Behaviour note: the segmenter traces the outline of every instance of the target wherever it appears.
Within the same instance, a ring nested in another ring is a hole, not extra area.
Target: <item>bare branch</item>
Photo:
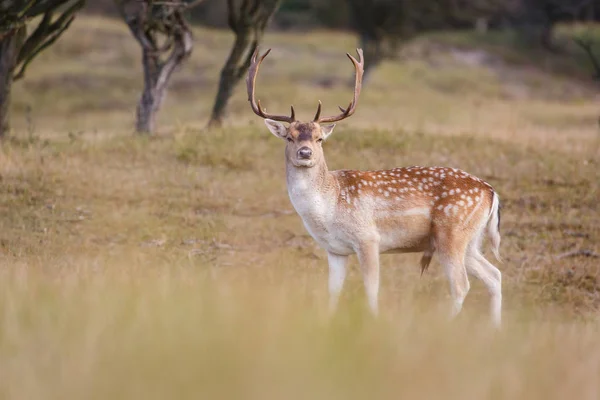
[[[0,138],[8,131],[8,106],[10,99],[11,88],[13,81],[23,77],[28,66],[38,54],[53,44],[70,25],[75,17],[76,12],[80,10],[86,0],[0,0],[0,62]],[[31,35],[27,35],[28,25],[32,19],[42,16]],[[60,16],[54,21],[53,15],[60,12]]]
[[[17,64],[21,64],[19,71],[14,77],[15,80],[22,79],[29,64],[39,53],[53,44],[70,25],[74,19],[76,12],[80,10],[84,4],[84,0],[79,0],[61,14],[61,15],[55,22],[51,23],[52,17],[52,11],[47,11],[42,20],[35,31],[24,43],[18,55]]]

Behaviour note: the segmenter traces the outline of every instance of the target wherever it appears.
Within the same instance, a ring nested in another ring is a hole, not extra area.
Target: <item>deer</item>
[[[502,262],[499,252],[500,240],[500,198],[490,184],[457,168],[416,166],[370,171],[348,170],[328,170],[322,143],[330,137],[336,124],[354,114],[361,90],[364,65],[362,49],[357,49],[358,59],[347,53],[355,69],[354,96],[347,108],[339,107],[341,113],[334,116],[321,116],[322,104],[319,100],[316,114],[311,122],[296,121],[293,105],[289,116],[269,114],[255,98],[256,81],[260,65],[272,49],[268,49],[260,58],[258,47],[252,55],[246,82],[248,97],[252,111],[263,119],[270,132],[277,137],[286,141],[285,158],[287,189],[290,200],[309,234],[327,252],[328,266],[329,315],[336,311],[346,276],[346,267],[349,255],[357,254],[370,312],[375,316],[379,314],[378,299],[380,283],[380,254],[397,253],[423,253],[421,260],[421,275],[427,270],[435,252],[444,271],[450,287],[451,304],[449,316],[450,320],[457,316],[470,289],[468,274],[482,281],[489,293],[491,323],[500,328],[502,307],[501,272],[481,254],[482,242],[485,236],[490,239],[493,253],[498,261]]]

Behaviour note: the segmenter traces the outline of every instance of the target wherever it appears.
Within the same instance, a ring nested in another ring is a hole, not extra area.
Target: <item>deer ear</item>
[[[321,126],[321,130],[324,139],[327,139],[333,131],[335,127],[335,124],[330,124],[328,125],[323,125]]]
[[[264,121],[266,125],[272,134],[278,137],[284,139],[287,135],[287,128],[280,122],[273,120],[269,119],[265,119]]]

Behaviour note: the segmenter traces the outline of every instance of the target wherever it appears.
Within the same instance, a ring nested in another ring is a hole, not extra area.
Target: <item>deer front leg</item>
[[[343,287],[346,276],[346,265],[348,256],[343,256],[331,253],[328,252],[329,274],[329,281],[328,285],[329,291],[329,314],[331,315],[336,311],[341,291]]]
[[[364,283],[370,309],[374,316],[378,315],[379,270],[379,246],[377,242],[368,242],[360,245],[357,251],[357,253],[363,276]]]

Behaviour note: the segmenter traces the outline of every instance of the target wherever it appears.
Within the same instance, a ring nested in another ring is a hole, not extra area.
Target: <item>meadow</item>
[[[356,259],[352,260],[339,311],[331,321],[326,318],[327,257],[309,236],[289,202],[285,185],[283,145],[250,110],[242,84],[236,90],[224,128],[205,130],[220,70],[233,37],[226,31],[195,29],[194,55],[174,77],[154,137],[133,134],[134,111],[141,84],[140,50],[122,22],[81,16],[57,43],[32,64],[25,79],[14,86],[11,138],[0,146],[0,399],[232,398],[261,399],[445,398],[450,399],[597,399],[600,395],[600,205],[600,136],[598,128],[598,87],[578,65],[562,66],[557,55],[536,55],[533,50],[510,53],[492,40],[477,40],[467,35],[432,35],[409,42],[398,60],[382,64],[365,83],[356,114],[339,125],[324,147],[330,169],[376,169],[415,165],[439,165],[461,168],[490,182],[503,203],[501,252],[504,292],[504,327],[499,333],[489,329],[487,291],[474,278],[460,318],[448,323],[449,293],[437,259],[421,278],[418,255],[382,255],[381,318],[368,316]],[[274,48],[261,69],[256,95],[271,113],[286,112],[293,103],[301,119],[312,116],[320,99],[327,115],[351,99],[352,66],[343,54],[356,48],[354,35],[318,30],[307,34],[267,33],[262,48]]]

